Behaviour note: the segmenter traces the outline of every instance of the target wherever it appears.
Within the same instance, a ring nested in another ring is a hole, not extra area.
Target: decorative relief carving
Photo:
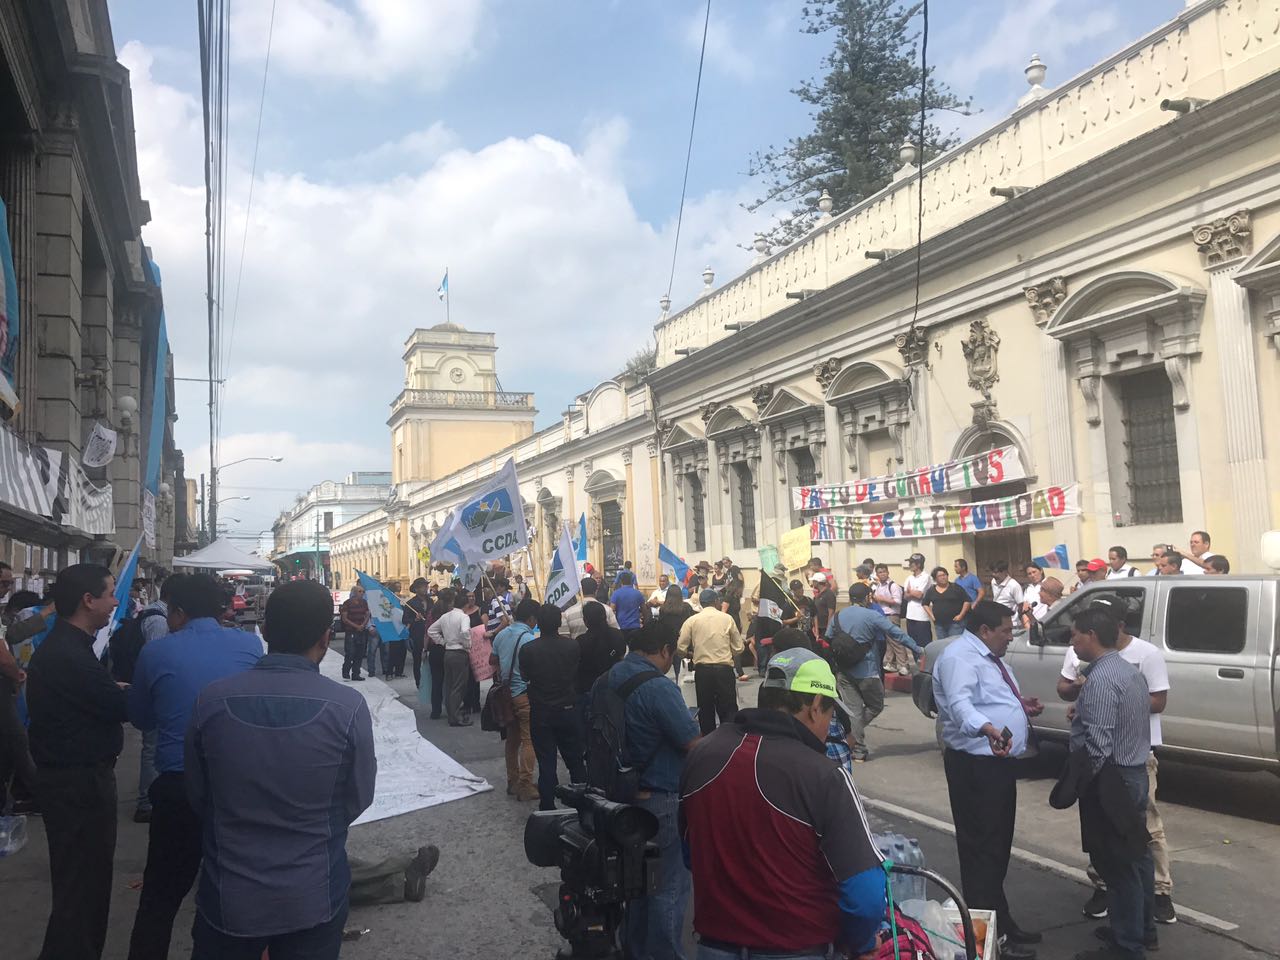
[[[967,364],[970,387],[979,391],[989,402],[991,389],[999,379],[997,360],[1000,337],[990,326],[986,318],[979,318],[970,324],[969,335],[962,343],[962,350]]]
[[[824,392],[828,389],[842,368],[842,362],[838,357],[833,357],[814,365],[814,376],[819,385]]]
[[[911,328],[906,333],[896,335],[894,339],[895,345],[899,351],[904,363],[908,366],[917,366],[927,362],[928,340],[926,333],[918,328]]]
[[[621,453],[622,461],[624,465],[631,465],[633,458],[633,448],[630,446],[623,446]]]
[[[712,401],[707,403],[700,408],[700,418],[704,424],[708,422],[715,413],[721,406],[720,402]]]
[[[583,467],[584,477],[589,480],[593,472],[593,464],[592,459],[588,458],[583,460]]]
[[[1165,359],[1164,366],[1171,385],[1174,407],[1179,410],[1187,410],[1190,406],[1188,382],[1189,357],[1184,354],[1169,357]]]
[[[985,398],[971,404],[973,410],[972,423],[976,426],[985,427],[1001,418],[995,402]]]
[[[1024,287],[1024,293],[1036,322],[1041,325],[1048,321],[1067,296],[1067,286],[1065,277],[1057,276],[1037,285]]]
[[[1085,414],[1086,422],[1091,426],[1098,426],[1101,422],[1101,415],[1099,395],[1100,382],[1101,378],[1097,375],[1090,375],[1078,378],[1078,383],[1085,405]]]
[[[657,458],[659,451],[659,439],[656,437],[650,437],[645,440],[646,450],[647,453],[650,458]]]
[[[756,407],[758,412],[762,412],[774,396],[775,388],[771,382],[765,382],[754,387],[751,393],[751,400]]]
[[[1203,266],[1207,269],[1223,266],[1248,255],[1252,248],[1252,236],[1249,211],[1242,209],[1230,215],[1193,227],[1192,238],[1200,254]]]

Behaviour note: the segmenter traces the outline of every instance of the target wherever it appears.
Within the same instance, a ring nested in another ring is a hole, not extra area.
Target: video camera
[[[569,942],[569,950],[557,953],[558,960],[621,958],[618,937],[628,900],[650,895],[659,888],[658,847],[653,841],[660,828],[656,817],[644,808],[610,801],[600,792],[581,783],[556,787],[556,797],[574,809],[535,812],[526,821],[524,840],[527,859],[537,867],[560,867],[561,881],[554,918],[557,931]]]

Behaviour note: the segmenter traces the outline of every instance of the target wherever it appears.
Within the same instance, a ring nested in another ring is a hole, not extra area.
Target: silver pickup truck
[[[1129,632],[1160,646],[1167,662],[1171,688],[1162,722],[1163,754],[1210,765],[1242,769],[1268,769],[1280,775],[1280,745],[1277,740],[1280,707],[1280,576],[1182,576],[1174,577],[1135,577],[1095,584],[1063,599],[1053,608],[1039,631],[1017,630],[1005,657],[1024,695],[1039,697],[1046,707],[1034,725],[1043,738],[1065,740],[1070,732],[1065,703],[1057,696],[1056,685],[1070,641],[1072,619],[1091,594],[1104,591],[1131,598],[1132,611],[1126,619]],[[927,669],[915,678],[913,694],[917,706],[928,716],[937,715],[932,694],[932,678]],[[934,641],[926,650],[926,663],[932,665],[949,641]]]

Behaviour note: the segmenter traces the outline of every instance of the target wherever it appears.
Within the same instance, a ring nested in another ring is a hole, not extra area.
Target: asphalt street
[[[421,733],[496,788],[489,793],[353,828],[347,849],[355,855],[376,857],[434,842],[443,850],[440,865],[428,881],[426,901],[353,910],[346,928],[355,938],[343,946],[344,958],[551,958],[562,944],[550,920],[558,879],[555,871],[530,867],[523,854],[523,824],[532,807],[506,796],[501,740],[476,726],[455,730],[418,712]],[[1275,892],[1280,873],[1280,777],[1218,773],[1169,763],[1162,766],[1160,795],[1172,849],[1176,901],[1184,912],[1182,923],[1160,929],[1162,960],[1241,960],[1280,955],[1280,917],[1275,909]],[[1092,922],[1079,914],[1086,895],[1075,813],[1052,811],[1046,800],[1058,757],[1050,755],[1029,764],[1020,786],[1017,848],[1007,887],[1019,923],[1046,933],[1038,955],[1047,960],[1064,960],[1094,944]],[[890,694],[887,709],[871,730],[872,761],[854,768],[876,830],[892,830],[919,838],[931,869],[959,881],[945,787],[931,722],[919,715],[907,696]],[[40,821],[33,817],[31,842],[20,855],[0,861],[0,901],[5,905],[0,957],[35,958],[48,909],[47,860]],[[124,787],[136,777],[137,738],[131,734],[119,766],[121,789],[119,846],[107,958],[124,958],[146,851],[146,828],[132,823],[133,795]],[[176,924],[172,957],[189,956],[192,907],[189,900]],[[410,680],[394,681],[405,703],[417,705]],[[754,704],[756,682],[740,684],[740,703]],[[688,700],[693,687],[682,685]]]

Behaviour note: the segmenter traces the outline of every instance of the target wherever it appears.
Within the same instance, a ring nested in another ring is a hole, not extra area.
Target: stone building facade
[[[163,404],[161,475],[155,506],[155,547],[142,551],[143,571],[168,567],[176,543],[191,539],[185,525],[187,487],[173,436],[172,358],[160,337],[162,302],[159,278],[140,234],[150,215],[139,185],[128,72],[117,62],[106,0],[56,0],[50,3],[0,5],[0,196],[6,207],[20,324],[16,360],[4,407],[6,443],[47,463],[51,450],[65,472],[77,470],[96,424],[117,431],[117,455],[105,466],[83,468],[90,485],[111,487],[114,516],[88,530],[78,526],[74,511],[43,514],[13,495],[0,503],[0,556],[29,579],[44,581],[59,567],[82,558],[105,561],[132,548],[143,528],[142,472],[147,459],[153,406]],[[7,462],[10,481],[22,473]]]
[[[1113,543],[1144,559],[1156,541],[1185,545],[1192,530],[1211,530],[1215,549],[1246,570],[1260,567],[1259,541],[1280,510],[1280,460],[1262,414],[1280,401],[1275,322],[1280,220],[1279,128],[1271,122],[1280,92],[1280,22],[1266,3],[1202,3],[1057,89],[1034,88],[1009,118],[925,166],[918,313],[915,244],[920,177],[908,147],[896,182],[855,208],[824,219],[811,234],[657,325],[660,370],[648,379],[663,428],[665,530],[676,545],[749,560],[753,541],[771,543],[799,519],[786,494],[804,481],[838,482],[931,465],[1010,443],[1020,449],[1030,487],[1080,482],[1082,515],[1050,524],[958,537],[814,547],[848,581],[851,564],[870,554],[897,563],[917,548],[932,560],[1025,561],[1063,543],[1072,557],[1104,555]]]

